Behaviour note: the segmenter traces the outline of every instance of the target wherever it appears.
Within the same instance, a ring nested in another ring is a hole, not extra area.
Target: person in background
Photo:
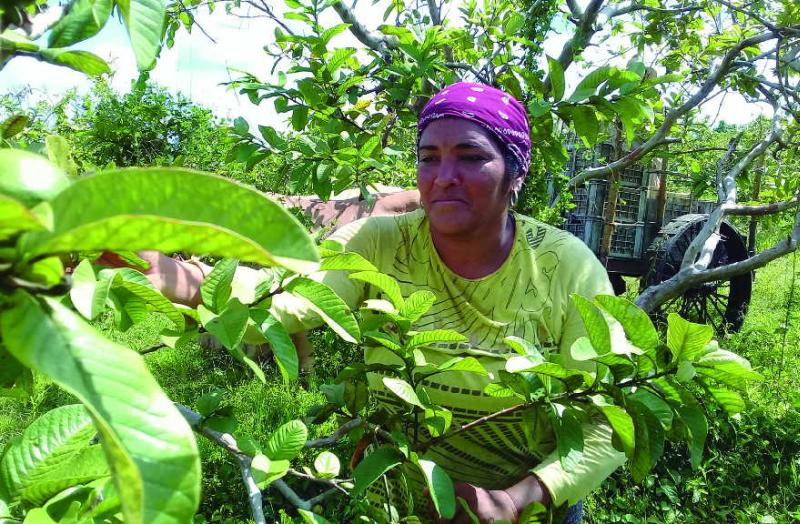
[[[417,138],[419,209],[408,213],[363,218],[339,228],[330,238],[363,256],[399,282],[404,296],[425,288],[437,295],[433,307],[414,325],[419,330],[452,329],[466,336],[469,342],[421,348],[427,361],[436,365],[456,356],[473,356],[492,374],[503,368],[512,351],[502,341],[511,335],[535,343],[544,354],[570,367],[587,367],[571,358],[570,347],[584,333],[583,321],[569,298],[574,292],[588,298],[613,291],[603,266],[582,242],[566,232],[513,212],[513,206],[529,169],[531,147],[526,109],[509,94],[487,85],[462,82],[448,86],[431,98],[419,116]],[[582,522],[582,499],[626,460],[611,444],[611,428],[601,420],[584,419],[584,455],[572,470],[562,468],[546,413],[538,410],[525,414],[518,412],[459,434],[430,448],[428,454],[455,479],[457,495],[464,498],[481,522],[516,521],[523,510],[533,502],[568,508],[565,523]],[[423,384],[434,403],[451,410],[455,427],[515,404],[514,399],[490,397],[483,392],[491,378],[473,373],[447,372],[426,379]],[[151,280],[173,300],[197,304],[200,284],[211,268],[197,262],[180,262],[149,252]],[[271,312],[292,332],[302,332],[322,323],[306,303],[288,294],[275,295]],[[404,506],[403,488],[391,484],[375,488],[374,498],[393,508],[424,515],[427,510],[420,475],[408,470],[412,507]],[[311,275],[334,289],[353,309],[377,292],[364,282],[349,279],[344,272],[332,271]],[[401,409],[401,402],[383,386],[379,372],[368,376],[372,396],[391,413]],[[383,347],[366,347],[365,362],[392,364],[397,357]],[[241,267],[236,279],[258,280],[259,271]],[[470,517],[460,509],[452,522],[467,523]]]

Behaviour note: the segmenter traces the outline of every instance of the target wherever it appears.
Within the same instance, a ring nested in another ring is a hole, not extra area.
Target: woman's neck
[[[484,277],[498,270],[508,257],[513,246],[515,234],[515,222],[512,215],[509,213],[504,215],[497,224],[489,224],[467,235],[452,236],[442,234],[431,228],[431,235],[434,246],[441,259],[450,270],[464,278],[475,279]]]

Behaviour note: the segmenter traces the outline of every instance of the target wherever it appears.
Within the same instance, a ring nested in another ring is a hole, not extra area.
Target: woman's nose
[[[458,166],[455,159],[442,159],[439,164],[434,183],[438,186],[445,187],[458,183],[459,179]]]

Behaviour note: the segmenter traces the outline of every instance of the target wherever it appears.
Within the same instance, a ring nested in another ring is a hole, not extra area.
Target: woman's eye
[[[462,159],[463,160],[471,162],[476,162],[485,160],[484,156],[482,155],[475,154],[473,155],[465,155],[461,157]]]
[[[436,160],[436,157],[431,156],[428,156],[424,157],[420,157],[418,160],[418,162],[423,163],[428,163],[432,162]]]

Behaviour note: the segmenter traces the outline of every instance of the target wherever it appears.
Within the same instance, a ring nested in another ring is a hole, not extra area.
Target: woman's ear
[[[510,189],[511,192],[519,192],[521,189],[523,184],[524,178],[524,176],[520,175],[515,177],[511,180]]]

